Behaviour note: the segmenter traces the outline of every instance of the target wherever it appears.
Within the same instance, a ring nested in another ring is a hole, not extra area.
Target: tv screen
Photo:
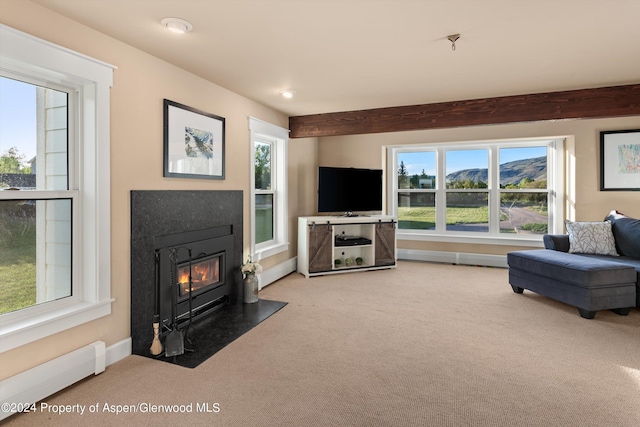
[[[318,212],[333,212],[347,214],[353,212],[376,211],[382,210],[382,169],[368,169],[325,167],[319,167],[318,180]]]

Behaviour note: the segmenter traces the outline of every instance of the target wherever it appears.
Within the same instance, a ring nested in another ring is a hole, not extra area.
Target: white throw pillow
[[[565,220],[565,224],[569,237],[570,248],[569,253],[595,254],[602,255],[618,256],[615,245],[615,240],[612,231],[611,221],[597,222],[576,222]]]

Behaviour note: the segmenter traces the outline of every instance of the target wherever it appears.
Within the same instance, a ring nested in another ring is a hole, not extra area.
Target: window
[[[109,187],[109,95],[113,67],[4,26],[0,26],[0,104],[2,120],[0,134],[0,307],[0,353],[106,315],[110,313],[110,243],[109,214]]]
[[[272,183],[272,178],[271,171],[272,165],[276,166],[272,159],[272,154],[277,150],[274,150],[275,141],[264,139],[260,136],[256,136],[255,143],[254,167],[255,183],[254,187],[255,195],[254,199],[255,205],[254,211],[255,219],[255,243],[260,244],[274,240],[274,204],[276,189],[277,186]]]
[[[0,205],[0,243],[3,254],[0,264],[0,315],[62,298],[70,297],[72,293],[71,267],[72,229],[72,207],[76,202],[78,193],[69,189],[69,147],[74,145],[68,130],[68,111],[76,109],[69,103],[69,91],[61,88],[53,89],[48,82],[32,83],[10,78],[8,73],[0,73],[0,189],[4,190]]]
[[[251,136],[250,150],[251,154],[251,256],[254,261],[288,250],[287,199],[287,154],[288,130],[261,121],[253,118],[249,118],[249,124]]]
[[[400,239],[441,240],[484,243],[519,244],[524,240],[540,240],[539,236],[548,232],[561,232],[563,189],[562,171],[563,139],[527,140],[459,144],[395,146],[388,149],[389,190],[391,213],[398,216]]]

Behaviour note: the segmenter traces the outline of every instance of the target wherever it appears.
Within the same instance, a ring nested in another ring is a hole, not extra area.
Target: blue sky
[[[24,160],[27,161],[34,157],[36,153],[36,93],[35,86],[28,84],[5,78],[0,78],[0,155],[5,154],[10,147],[17,147],[19,153],[24,155]]]
[[[488,168],[488,157],[487,150],[465,150],[453,151],[447,151],[446,158],[446,174],[465,169]],[[406,152],[398,154],[398,161],[404,161],[405,166],[410,176],[416,174],[421,174],[423,169],[427,175],[435,175],[436,171],[436,159],[435,152]],[[500,150],[500,164],[508,163],[512,161],[539,157],[546,155],[547,147],[528,147],[526,148],[513,148]]]

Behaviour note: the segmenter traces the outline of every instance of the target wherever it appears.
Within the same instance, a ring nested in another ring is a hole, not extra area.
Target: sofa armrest
[[[569,252],[569,238],[568,234],[557,234],[553,235],[551,234],[547,234],[543,236],[543,240],[545,248],[548,249],[564,252]]]

